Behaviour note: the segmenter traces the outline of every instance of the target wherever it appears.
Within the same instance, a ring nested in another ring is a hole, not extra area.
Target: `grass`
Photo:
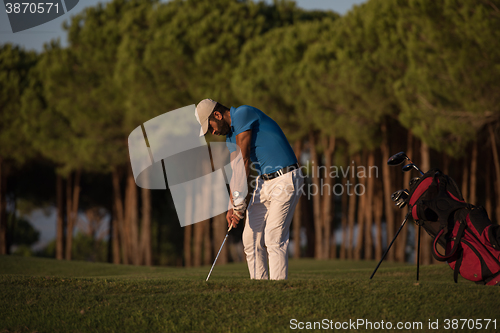
[[[421,266],[419,284],[415,280],[415,266],[383,263],[373,280],[368,280],[377,262],[294,260],[290,262],[290,279],[286,281],[250,281],[245,264],[233,264],[215,267],[209,282],[204,282],[210,267],[188,269],[155,267],[141,267],[8,256],[0,256],[0,332],[285,332],[302,322],[305,328],[325,319],[340,323],[363,319],[376,323],[421,322],[423,331],[428,331],[429,320],[438,321],[439,329],[433,332],[470,331],[464,322],[458,322],[458,330],[445,330],[445,319],[496,319],[496,329],[500,328],[499,296],[500,288],[480,286],[462,279],[456,285],[453,281],[453,271],[446,265]],[[492,323],[480,332],[495,331]],[[362,325],[351,331],[366,331],[366,326]],[[395,328],[376,331],[401,331]]]

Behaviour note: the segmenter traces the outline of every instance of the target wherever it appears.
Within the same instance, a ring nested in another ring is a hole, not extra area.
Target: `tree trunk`
[[[500,161],[499,154],[497,146],[495,134],[493,128],[491,124],[489,124],[488,127],[491,142],[492,146],[492,152],[494,163],[496,178],[496,183],[495,189],[497,202],[496,205],[496,220],[500,225]]]
[[[120,244],[119,239],[118,222],[114,213],[113,216],[111,220],[110,220],[112,232],[110,236],[113,237],[109,240],[112,242],[112,249],[111,247],[112,255],[112,260],[113,264],[120,264]],[[116,214],[116,209],[115,212]]]
[[[357,237],[355,250],[354,257],[355,260],[361,260],[363,252],[364,245],[365,223],[366,196],[367,195],[360,195],[359,198],[359,205],[357,211],[357,222],[358,227],[357,232]],[[359,187],[366,189],[366,177],[358,177],[358,182],[361,186]],[[357,166],[363,166],[363,162],[364,158],[362,160],[361,154],[358,154],[356,161]],[[357,196],[353,191],[353,196],[359,197]]]
[[[202,221],[204,222],[195,223],[194,226],[194,247],[193,251],[194,253],[193,262],[193,266],[197,267],[202,265],[202,261],[203,237],[204,227],[204,223],[207,221]]]
[[[422,254],[421,256],[422,264],[426,265],[431,264],[433,257],[432,258],[431,248],[432,240],[430,236],[425,232],[421,232],[421,248]],[[421,147],[421,161],[422,159],[421,168],[422,170],[426,171],[430,169],[430,149],[426,143],[422,142]],[[418,237],[418,227],[417,229],[417,233],[416,237]]]
[[[99,228],[101,220],[102,222],[102,217],[99,213],[98,208],[89,208],[85,210],[85,214],[87,221],[87,228],[86,232],[91,240],[92,256],[94,256],[97,252],[96,244],[97,244],[96,240],[98,240],[100,235],[97,235],[97,231]]]
[[[298,200],[293,219],[293,228],[294,250],[294,258],[298,260],[301,256],[301,228],[303,216],[303,209],[305,202],[304,203],[305,197],[301,196]]]
[[[114,197],[114,205],[116,225],[117,232],[119,235],[119,242],[115,242],[121,246],[121,253],[123,264],[129,264],[129,244],[127,230],[125,222],[123,202],[120,186],[120,177],[117,169],[115,168],[112,172],[113,193]]]
[[[137,189],[131,168],[129,165],[128,170],[126,188],[126,201],[127,205],[125,208],[125,218],[126,224],[128,228],[130,240],[130,246],[129,253],[132,264],[137,265],[141,265],[141,260],[139,252],[138,221],[138,208]]]
[[[74,227],[75,227],[78,216],[78,209],[80,189],[80,182],[81,170],[78,169],[75,174],[74,180],[72,181],[71,173],[68,177],[66,195],[67,219],[66,242],[66,249],[65,260],[71,260],[72,252],[72,243]]]
[[[205,265],[209,265],[211,264],[212,256],[212,244],[210,234],[210,224],[211,220],[209,219],[200,223],[204,226],[203,237],[204,235],[203,244],[204,248],[203,253],[203,264]]]
[[[334,213],[334,207],[333,182],[334,178],[330,177],[329,173],[330,173],[332,165],[333,155],[335,148],[335,136],[331,136],[328,138],[323,137],[323,145],[325,152],[325,169],[326,171],[324,176],[326,193],[322,189],[320,190],[322,201],[322,214],[324,231],[323,254],[323,258],[328,260],[332,248],[336,251],[336,245],[334,241],[332,246],[332,225]]]
[[[470,179],[470,188],[469,203],[474,204],[472,205],[477,205],[476,193],[477,181],[477,166],[478,152],[478,148],[477,141],[473,143],[471,160]]]
[[[192,242],[193,232],[194,226],[191,224],[184,227],[184,249],[185,267],[193,267]],[[186,199],[187,200],[185,210],[186,218],[187,222],[192,220],[193,208],[194,203],[193,201],[192,188],[190,187],[187,192]]]
[[[192,263],[191,246],[192,235],[193,225],[188,225],[184,227],[184,249],[185,267],[192,267]]]
[[[348,219],[349,231],[347,249],[347,259],[354,259],[354,229],[356,217],[356,213],[357,197],[351,194],[349,197],[349,204]],[[351,184],[353,188],[356,183],[356,178],[354,177],[349,178],[352,182]],[[355,168],[355,164],[350,164],[350,166]],[[352,174],[350,171],[349,173],[351,176]],[[347,185],[346,190],[347,192]]]
[[[142,212],[141,235],[141,259],[145,265],[150,266],[152,265],[151,237],[151,190],[144,188],[141,189],[142,207]]]
[[[374,204],[375,208],[374,212],[374,216],[376,227],[376,233],[375,256],[376,261],[380,261],[382,257],[383,248],[382,239],[382,219],[384,207],[383,206],[383,189],[381,183],[377,188],[377,194],[374,199]]]
[[[302,207],[304,198],[300,197],[296,206],[295,211],[293,218],[293,228],[294,250],[294,258],[300,258],[301,252],[301,229]],[[300,159],[302,151],[302,140],[297,140],[294,145],[294,151],[300,164]]]
[[[60,260],[64,259],[64,213],[63,180],[59,173],[56,177],[56,197],[57,207],[57,223],[56,228],[57,226],[56,237],[56,259]]]
[[[312,206],[310,202],[306,197],[303,201],[303,205],[301,225],[305,227],[306,231],[307,244],[306,251],[306,257],[310,257],[310,258],[314,257],[316,238],[315,240],[314,225],[314,216],[312,210],[311,211]],[[308,182],[308,186],[310,185]]]
[[[462,174],[462,187],[461,189],[463,197],[466,202],[470,202],[468,201],[469,197],[468,191],[469,173],[469,165],[467,162],[467,157],[465,157],[464,160]]]
[[[347,259],[348,239],[348,215],[349,201],[348,203],[349,196],[345,193],[342,194],[341,201],[342,212],[341,217],[341,241],[340,252],[339,259]],[[347,178],[342,178],[342,188],[344,189],[346,188]]]
[[[374,179],[370,169],[371,166],[375,166],[375,156],[373,151],[368,153],[368,159],[366,167],[367,176],[366,183],[366,192],[364,196],[366,196],[366,200],[364,209],[365,211],[365,250],[364,259],[368,260],[373,258],[373,238],[372,234],[373,216],[373,207],[374,185]]]
[[[112,207],[110,212],[109,210],[110,219],[109,217],[109,227],[107,231],[108,240],[107,247],[107,262],[109,263],[113,263],[113,259],[114,252],[113,248],[116,240],[114,236],[114,230],[116,226],[114,219],[114,211]]]
[[[81,187],[80,189],[81,170],[79,168],[76,172],[73,187],[72,211],[71,217],[72,216],[73,227],[76,226],[76,225],[78,218],[79,198],[80,192]],[[71,229],[71,234],[73,233],[73,229]]]
[[[495,215],[493,211],[493,195],[494,195],[491,190],[492,184],[495,182],[490,180],[494,179],[494,177],[492,174],[491,164],[489,163],[490,161],[489,160],[487,164],[486,162],[486,172],[485,193],[485,208],[492,222],[495,220]],[[498,220],[497,223],[498,225]]]
[[[390,156],[390,145],[388,139],[388,133],[387,126],[384,122],[381,127],[383,138],[381,149],[382,153],[382,171],[383,175],[384,205],[386,221],[387,238],[389,243],[394,238],[395,232],[395,224],[393,210],[393,203],[390,199],[391,195],[393,191],[391,184],[391,171],[386,163]],[[389,251],[386,258],[390,261],[394,261],[395,257],[394,251]]]
[[[313,184],[313,188],[315,192],[312,194],[313,206],[314,219],[315,235],[315,258],[319,259],[323,258],[323,236],[321,212],[321,197],[319,194],[321,190],[320,183],[319,166],[319,162],[318,155],[316,149],[316,136],[314,132],[310,132],[309,137],[309,141],[311,161],[311,177]]]
[[[4,255],[7,254],[7,222],[6,201],[6,185],[5,168],[5,164],[1,156],[0,158],[0,255]]]

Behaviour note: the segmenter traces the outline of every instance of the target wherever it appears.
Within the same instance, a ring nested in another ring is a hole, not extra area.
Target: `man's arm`
[[[249,182],[251,160],[250,159],[250,146],[252,134],[252,130],[248,130],[241,133],[236,136],[236,142],[239,152],[235,152],[231,154],[231,161],[233,168],[233,175],[231,183],[238,184],[237,186],[231,186],[231,201],[232,199],[232,192],[237,189],[244,195],[249,194],[248,187]],[[228,224],[232,223],[234,228],[239,222],[240,218],[235,214],[233,214],[233,210],[229,210],[227,216]],[[238,189],[242,186],[247,186],[243,189]],[[241,159],[239,154],[241,151]]]
[[[237,145],[241,151],[242,156],[244,164],[246,177],[248,182],[250,174],[250,166],[251,162],[250,157],[250,147],[252,135],[252,130],[248,130],[241,133],[236,136],[236,143]]]

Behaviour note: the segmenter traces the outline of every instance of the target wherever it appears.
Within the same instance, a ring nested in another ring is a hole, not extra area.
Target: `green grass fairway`
[[[310,328],[326,328],[338,331],[369,331],[370,323],[375,331],[491,332],[500,330],[500,288],[480,286],[460,278],[458,285],[453,282],[453,272],[447,265],[421,266],[419,284],[415,281],[416,266],[398,265],[384,262],[372,281],[368,280],[377,262],[323,261],[306,260],[290,261],[289,281],[250,281],[245,263],[215,267],[209,282],[204,282],[210,267],[186,269],[179,268],[141,267],[6,256],[0,256],[0,332],[271,332],[306,331]],[[429,330],[429,320],[438,325],[436,330]],[[410,329],[397,329],[398,322]],[[353,326],[358,319],[360,326]]]

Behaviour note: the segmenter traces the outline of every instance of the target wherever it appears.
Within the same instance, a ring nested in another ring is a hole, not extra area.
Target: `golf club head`
[[[420,180],[420,177],[415,177],[411,179],[409,183],[410,188]]]
[[[399,190],[395,192],[391,195],[391,199],[395,202],[396,206],[401,209],[402,208],[406,206],[408,197],[409,197],[409,191],[406,189],[402,190]]]
[[[398,201],[396,204],[396,206],[400,209],[404,208],[407,204],[407,202],[405,201]]]
[[[407,172],[413,169],[415,169],[415,164],[413,163],[409,163],[402,167],[402,171]]]
[[[408,164],[404,166],[403,166],[402,170],[405,172],[412,170],[410,169],[414,169],[416,170],[422,175],[424,175],[423,171],[419,168],[413,163],[410,163]]]
[[[403,194],[404,190],[399,190],[395,192],[391,195],[391,200],[395,202],[400,199],[401,195]]]
[[[390,157],[387,162],[388,165],[394,166],[402,164],[404,161],[409,160],[409,159],[405,152],[400,152]]]

